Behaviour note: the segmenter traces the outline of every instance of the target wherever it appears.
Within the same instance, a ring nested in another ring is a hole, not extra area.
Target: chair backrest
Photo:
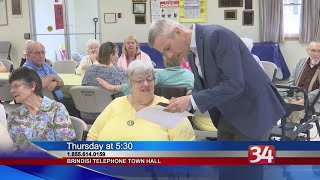
[[[271,62],[265,61],[261,61],[262,64],[264,68],[265,73],[267,74],[269,78],[273,81],[275,80],[275,78],[277,71],[277,65]]]
[[[74,74],[75,72],[75,70],[78,65],[79,64],[75,61],[71,60],[60,60],[62,61],[57,61],[52,64],[53,69],[58,73],[67,74]]]
[[[3,101],[10,102],[14,100],[14,97],[11,95],[10,90],[10,84],[8,80],[8,78],[0,78],[0,100]]]
[[[190,123],[192,124],[196,137],[197,140],[202,140],[206,139],[209,140],[213,140],[217,138],[217,131],[212,131],[202,130],[198,129],[196,125],[193,121],[195,121],[195,118],[198,117],[211,118],[207,110],[205,113],[201,113],[198,109],[198,111],[195,111],[194,116],[191,118]]]
[[[101,113],[107,106],[112,100],[112,92],[106,90],[102,88],[93,86],[75,86],[71,88],[70,89],[70,93],[75,104],[77,110],[84,112],[95,113]]]
[[[46,58],[46,62],[51,68],[53,64],[51,60],[47,59]]]
[[[44,97],[45,96],[53,100],[58,100],[54,97],[56,96],[52,93],[54,92],[51,92],[45,89],[42,89],[42,93]]]
[[[11,43],[7,41],[0,41],[0,53],[6,53],[7,55],[7,59],[10,60],[11,60],[10,54],[11,48]]]
[[[154,93],[159,96],[162,96],[168,99],[172,99],[170,98],[175,97],[185,96],[187,92],[188,91],[186,87],[167,86],[163,85],[155,85],[155,91]]]
[[[0,61],[6,68],[7,69],[6,72],[10,72],[13,71],[13,65],[12,61],[5,59],[0,59]]]
[[[87,125],[83,120],[73,116],[70,116],[71,121],[76,134],[76,140],[80,140],[78,141],[82,140],[83,134],[83,132],[88,130],[88,126]]]

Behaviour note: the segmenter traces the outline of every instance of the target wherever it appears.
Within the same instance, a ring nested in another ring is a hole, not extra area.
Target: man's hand
[[[46,87],[47,90],[51,92],[55,89],[57,85],[57,81],[51,81]]]
[[[86,70],[88,66],[89,65],[85,64],[84,65],[83,64],[81,68],[83,69],[81,70]]]
[[[299,100],[295,98],[291,99],[289,101],[290,104],[294,104],[303,106],[304,104],[304,99],[299,99]]]
[[[174,113],[175,112],[183,112],[185,111],[192,106],[190,96],[183,96],[181,97],[175,98],[171,98],[169,102],[169,104],[165,109],[165,111]]]
[[[97,59],[97,53],[95,52],[91,52],[89,56],[89,57],[93,64]]]

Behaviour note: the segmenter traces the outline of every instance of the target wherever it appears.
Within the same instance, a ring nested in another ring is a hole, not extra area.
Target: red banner
[[[60,29],[64,29],[64,21],[63,12],[63,8],[62,4],[55,4],[54,6],[55,20],[56,30]]]

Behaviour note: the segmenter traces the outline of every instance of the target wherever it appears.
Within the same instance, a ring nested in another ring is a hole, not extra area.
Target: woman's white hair
[[[129,65],[126,72],[127,81],[128,87],[132,88],[131,83],[131,77],[135,75],[139,75],[147,73],[151,73],[153,77],[155,77],[155,73],[153,65],[151,62],[152,61],[145,61],[137,59],[137,60],[132,61]]]
[[[90,46],[95,45],[97,45],[99,49],[100,45],[100,42],[98,40],[94,39],[89,39],[86,44],[86,48],[87,54],[90,54]]]
[[[253,47],[253,40],[249,38],[241,38],[241,39],[247,47],[249,49],[250,53]]]

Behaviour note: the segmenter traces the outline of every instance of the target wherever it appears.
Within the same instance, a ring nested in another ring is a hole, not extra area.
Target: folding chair
[[[285,116],[281,118],[281,122],[280,126],[276,126],[272,129],[270,137],[272,141],[274,139],[277,137],[282,141],[288,140],[295,141],[299,141],[310,140],[309,135],[309,130],[313,127],[312,122],[316,122],[317,126],[319,126],[318,122],[318,118],[315,114],[310,114],[310,112],[313,113],[311,109],[310,111],[311,106],[309,103],[308,96],[307,94],[302,88],[293,86],[280,85],[276,85],[277,88],[287,89],[288,96],[291,97],[293,96],[294,92],[303,92],[304,99],[304,103],[303,105],[299,105],[293,104],[288,103],[284,105],[284,110],[285,108],[286,112]],[[304,118],[299,122],[301,123],[287,123],[287,119],[293,111],[301,111],[305,109],[305,114]],[[306,137],[300,135],[305,133]]]
[[[53,100],[57,100],[53,92],[51,92],[45,89],[42,89],[42,92],[43,96],[49,97],[48,98]]]
[[[3,103],[3,105],[7,113],[8,113],[20,106],[20,104],[10,104],[10,102],[14,101],[14,97],[11,95],[10,90],[10,84],[7,78],[0,78],[0,101],[4,102]]]
[[[108,104],[110,104],[113,99],[112,96],[112,92],[106,90],[102,88],[93,86],[74,86],[69,91],[75,104],[77,110],[84,112],[91,113],[100,113],[106,108]],[[83,119],[87,124],[93,124],[94,120],[88,119],[86,119],[82,117],[79,118]]]
[[[182,87],[171,86],[161,85],[155,85],[155,95],[162,96],[168,99],[172,99],[170,98],[175,97],[185,96],[188,90],[186,89],[188,88]]]
[[[212,123],[212,127],[213,126],[215,130],[213,131],[202,130],[198,128],[194,122],[197,117],[209,118],[211,121],[211,118],[208,112],[202,113],[198,111],[195,111],[194,115],[195,116],[191,117],[191,123],[193,127],[196,137],[197,140],[204,140],[202,139],[211,140],[216,140],[217,138],[218,131],[217,130]]]
[[[11,60],[10,54],[11,48],[11,43],[7,41],[0,41],[0,53],[6,53],[7,55],[7,59],[10,60]]]
[[[67,74],[75,74],[75,70],[78,65],[79,64],[75,61],[71,60],[60,60],[62,61],[57,61],[52,64],[53,69],[58,73]]]
[[[265,73],[266,73],[271,80],[273,82],[274,82],[277,72],[277,65],[271,62],[265,61],[261,61],[262,64],[264,68]]]
[[[70,118],[72,122],[72,124],[76,134],[76,140],[81,141],[81,140],[85,140],[83,135],[85,134],[83,133],[88,131],[88,127],[86,123],[83,120],[73,116],[70,116]]]

